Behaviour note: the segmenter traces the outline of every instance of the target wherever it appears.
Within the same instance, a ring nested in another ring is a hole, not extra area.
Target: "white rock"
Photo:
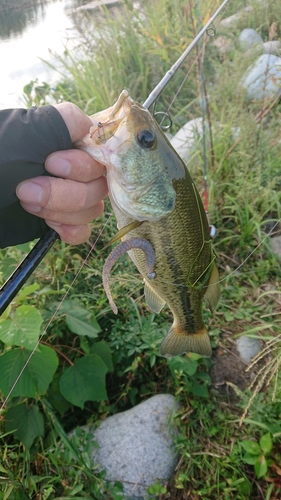
[[[188,122],[172,137],[168,137],[173,147],[181,157],[185,163],[188,163],[196,153],[203,151],[203,143],[202,139],[203,135],[203,119],[199,117]],[[223,126],[218,122],[212,124],[213,134],[224,134]],[[241,127],[232,127],[231,131],[233,139],[236,140],[240,137],[241,131]],[[209,126],[206,119],[205,128],[207,147],[209,147],[210,141]]]
[[[269,41],[264,43],[263,44],[263,50],[264,54],[272,54],[277,56],[281,56],[281,42],[277,41]]]
[[[242,30],[239,36],[239,43],[242,50],[247,50],[254,47],[255,46],[263,43],[263,40],[259,33],[254,30],[255,29],[249,28],[244,28],[246,29]]]
[[[281,58],[274,55],[263,54],[249,67],[241,81],[241,85],[246,91],[248,100],[261,100],[266,97],[270,97],[281,93]]]
[[[244,21],[246,25],[248,18],[248,13],[252,11],[253,10],[252,6],[247,6],[246,8],[242,9],[233,15],[226,18],[220,21],[219,26],[225,28],[229,29],[236,28],[239,22],[240,25]]]
[[[183,161],[188,162],[196,150],[196,145],[200,144],[202,139],[203,131],[203,119],[200,117],[191,120],[184,125],[175,135],[170,141],[172,145],[183,160]],[[198,147],[202,147],[201,145]]]
[[[177,404],[174,396],[166,394],[159,394],[129,410],[112,416],[105,419],[98,428],[93,431],[93,440],[99,443],[100,448],[95,448],[93,452],[94,461],[100,470],[106,470],[106,478],[110,481],[121,481],[124,486],[125,497],[131,500],[142,498],[146,495],[146,488],[160,480],[164,481],[172,477],[177,461],[177,455],[173,447],[173,434],[176,430],[171,431],[170,420],[171,413],[177,409]]]
[[[260,341],[257,339],[248,337],[244,335],[242,335],[237,339],[236,344],[237,349],[239,353],[240,357],[245,363],[249,364],[254,357],[260,352],[261,348]]]
[[[281,261],[281,236],[275,236],[270,239],[271,245],[273,251],[280,259]]]

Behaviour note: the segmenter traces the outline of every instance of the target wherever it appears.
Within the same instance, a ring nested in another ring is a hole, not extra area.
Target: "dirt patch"
[[[222,344],[227,344],[223,347],[218,347],[218,348],[212,358],[214,363],[210,371],[211,381],[212,387],[221,394],[229,397],[231,401],[237,400],[237,394],[230,384],[232,384],[238,388],[238,390],[243,391],[249,386],[263,365],[266,363],[267,359],[264,358],[251,368],[250,370],[246,371],[249,365],[240,359],[235,343],[226,338]]]

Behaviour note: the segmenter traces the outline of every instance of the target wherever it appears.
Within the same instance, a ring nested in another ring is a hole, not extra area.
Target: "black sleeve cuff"
[[[34,107],[28,110],[24,109],[0,110],[0,248],[25,242],[42,236],[49,229],[43,220],[26,212],[21,206],[15,192],[16,186],[23,180],[41,175],[50,175],[45,171],[44,163],[47,156],[54,151],[72,149],[71,139],[65,123],[59,112],[52,105],[37,108]]]

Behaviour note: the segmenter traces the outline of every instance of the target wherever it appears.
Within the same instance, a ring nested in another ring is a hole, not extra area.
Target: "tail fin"
[[[212,350],[209,337],[205,325],[201,330],[196,333],[192,334],[185,332],[174,326],[173,325],[165,338],[162,343],[160,349],[160,354],[165,357],[171,357],[177,355],[183,354],[187,352],[193,352],[209,358],[212,354]]]

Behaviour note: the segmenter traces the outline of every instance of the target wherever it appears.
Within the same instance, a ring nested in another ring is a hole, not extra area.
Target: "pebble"
[[[263,44],[263,52],[266,54],[272,54],[277,56],[281,56],[281,42],[277,41],[269,41],[264,43]]]
[[[203,119],[200,117],[191,120],[184,125],[174,136],[170,141],[172,145],[184,162],[188,162],[196,150],[196,145],[201,141],[203,133]]]
[[[241,360],[248,364],[250,364],[250,363],[255,356],[259,353],[261,349],[261,345],[259,340],[255,338],[251,338],[244,335],[242,335],[237,339],[236,344],[237,349]]]
[[[241,32],[239,36],[239,44],[241,49],[246,51],[258,45],[259,45],[263,44],[263,40],[261,36],[260,36],[258,32],[251,28],[246,28],[241,31]]]
[[[239,10],[238,12],[233,15],[226,18],[225,18],[219,22],[219,27],[222,28],[229,29],[233,29],[237,28],[238,24],[240,26],[244,24],[244,26],[247,25],[249,14],[253,9],[253,7],[252,6],[248,6],[243,9]]]
[[[271,243],[272,250],[279,258],[281,261],[281,236],[275,236],[270,239]]]
[[[151,398],[127,411],[106,418],[97,429],[93,430],[93,439],[99,444],[100,448],[94,448],[92,456],[99,470],[106,470],[106,479],[110,481],[118,481],[123,483],[125,498],[129,500],[140,500],[147,497],[146,491],[149,486],[160,481],[164,482],[172,476],[177,462],[177,455],[173,446],[173,436],[176,432],[176,428],[170,425],[171,414],[177,410],[177,404],[174,396],[167,394],[159,394]]]
[[[249,67],[241,81],[241,85],[246,91],[247,100],[261,100],[267,97],[271,97],[281,93],[281,58],[274,55],[263,54]]]

